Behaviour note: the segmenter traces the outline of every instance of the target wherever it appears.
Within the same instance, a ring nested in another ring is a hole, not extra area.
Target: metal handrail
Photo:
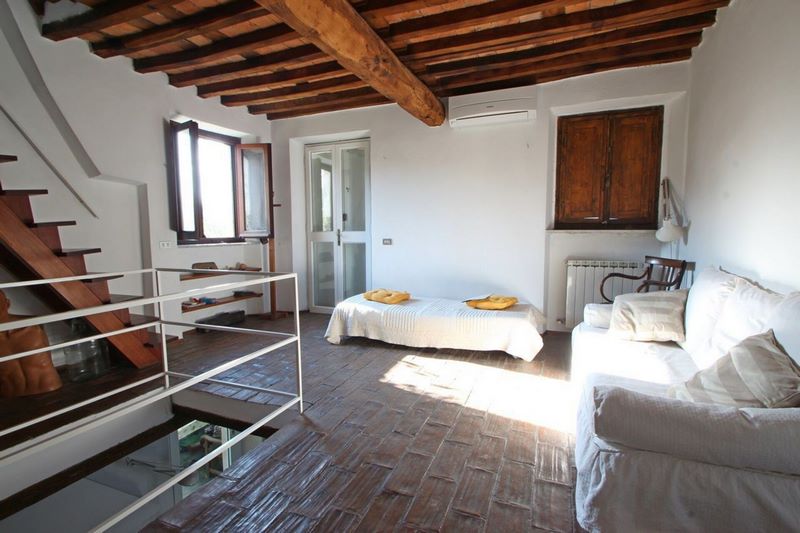
[[[90,430],[203,382],[222,383],[231,386],[286,396],[290,399],[234,437],[189,467],[144,495],[134,502],[99,525],[94,531],[105,531],[231,447],[256,430],[293,406],[298,405],[299,413],[303,413],[302,360],[300,333],[298,282],[297,273],[276,273],[249,271],[167,268],[151,268],[119,272],[91,274],[49,279],[14,282],[0,284],[0,289],[15,288],[150,273],[153,278],[154,296],[25,319],[0,324],[0,332],[124,309],[155,304],[157,312],[156,320],[110,332],[105,332],[1,357],[0,363],[52,350],[152,327],[156,327],[161,337],[163,371],[0,431],[1,437],[159,379],[165,380],[162,389],[144,393],[135,400],[117,405],[85,419],[87,421],[47,434],[48,440],[61,439]],[[166,319],[163,303],[193,296],[276,282],[283,280],[292,280],[294,293],[294,332],[290,333],[238,327],[201,324]],[[213,330],[267,336],[279,336],[284,338],[195,375],[170,371],[166,330],[166,326],[198,327]],[[295,344],[296,382],[297,392],[293,393],[217,379],[218,374],[291,344]],[[225,275],[257,276],[259,279],[218,284],[174,293],[161,294],[161,273],[207,273]],[[24,452],[30,453],[43,443],[34,439],[0,453],[0,467],[6,460]],[[170,384],[170,377],[182,380],[177,384]]]

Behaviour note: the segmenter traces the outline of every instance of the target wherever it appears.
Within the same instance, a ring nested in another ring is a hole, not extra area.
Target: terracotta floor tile
[[[433,459],[431,456],[412,452],[408,452],[402,458],[386,482],[384,488],[387,490],[411,496],[415,494]]]
[[[359,514],[362,514],[371,504],[373,499],[382,489],[384,483],[391,473],[391,469],[375,465],[368,464],[361,466],[337,499],[333,504],[336,507]]]
[[[467,462],[468,465],[474,467],[494,472],[498,471],[501,463],[506,443],[505,438],[485,435],[480,435]]]
[[[414,528],[429,530],[437,530],[441,527],[452,499],[456,490],[456,484],[451,481],[439,478],[427,477],[424,481],[411,506],[405,518],[405,524]]]
[[[466,462],[472,450],[472,447],[459,443],[445,441],[440,448],[430,468],[430,475],[455,481],[459,480],[463,471]]]
[[[458,485],[458,489],[453,502],[453,509],[475,516],[486,518],[488,515],[489,506],[494,490],[496,479],[496,474],[488,471],[467,467]]]
[[[487,531],[498,532],[504,532],[529,531],[531,528],[531,513],[530,509],[502,502],[494,501],[491,505],[490,511],[487,523]]]
[[[400,522],[410,506],[413,497],[385,490],[375,498],[364,515],[363,519],[358,525],[356,531],[362,533],[370,533],[394,530]]]
[[[483,532],[487,522],[481,518],[469,515],[453,510],[451,510],[446,517],[441,531],[445,533],[449,532],[456,533],[478,533]],[[513,530],[507,530],[509,533]]]
[[[436,453],[450,429],[449,427],[436,424],[426,423],[420,430],[409,446],[408,450],[432,456]]]
[[[500,470],[494,497],[500,501],[530,508],[533,503],[532,497],[533,477],[533,469],[531,465],[512,461],[504,460]]]

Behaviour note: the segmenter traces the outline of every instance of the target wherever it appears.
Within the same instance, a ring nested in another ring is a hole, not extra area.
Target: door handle
[[[340,246],[341,246],[341,230],[339,229],[338,228],[336,233],[337,237],[337,245]]]

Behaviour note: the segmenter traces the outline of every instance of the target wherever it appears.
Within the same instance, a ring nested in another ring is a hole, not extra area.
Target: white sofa
[[[747,281],[716,269],[703,270],[690,290],[685,313],[686,341],[679,344],[624,341],[616,339],[603,328],[581,323],[572,333],[572,379],[581,389],[576,437],[576,505],[578,521],[588,531],[630,532],[647,531],[800,531],[800,409],[740,409],[721,405],[690,403],[666,397],[668,385],[688,380],[696,371],[707,367],[745,337],[771,329],[791,357],[800,363],[800,292],[784,296],[766,291]]]

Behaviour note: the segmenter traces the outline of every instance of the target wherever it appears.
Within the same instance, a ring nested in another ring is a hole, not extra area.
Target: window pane
[[[244,196],[244,214],[245,224],[244,231],[249,232],[257,232],[267,234],[269,227],[267,204],[265,153],[262,149],[242,149],[242,164]]]
[[[342,149],[342,195],[343,209],[342,214],[344,231],[366,231],[365,193],[366,185],[366,155],[364,149],[360,148]]]
[[[312,225],[312,231],[333,231],[332,214],[332,152],[329,151],[325,152],[311,153],[311,170],[310,175],[311,185]]]
[[[343,243],[344,273],[344,297],[347,298],[366,291],[366,243]]]
[[[184,231],[195,231],[194,193],[193,170],[191,140],[191,135],[189,129],[184,129],[177,132],[178,179],[179,187],[178,191],[181,214],[181,229]]]
[[[206,238],[231,238],[235,236],[234,220],[234,205],[232,163],[232,149],[229,144],[206,138],[199,138],[199,158],[201,197],[203,212],[203,233]]]
[[[333,242],[313,242],[312,246],[313,262],[313,302],[315,306],[331,307],[335,307],[335,290],[333,246]]]

